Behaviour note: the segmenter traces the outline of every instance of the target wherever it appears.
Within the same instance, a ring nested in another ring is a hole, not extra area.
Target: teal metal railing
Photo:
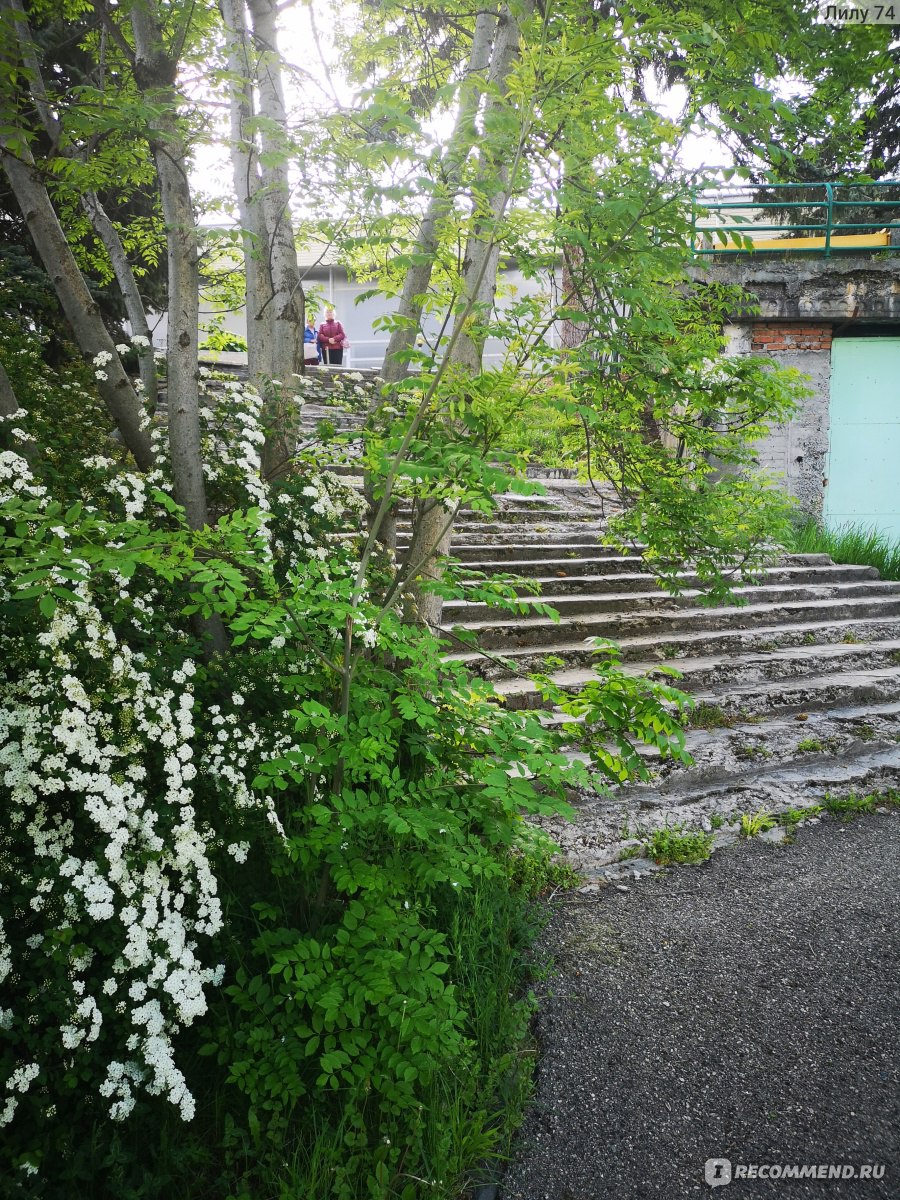
[[[708,185],[692,191],[692,244],[696,254],[789,253],[830,255],[834,252],[900,252],[900,180],[859,183],[833,183],[738,185]]]

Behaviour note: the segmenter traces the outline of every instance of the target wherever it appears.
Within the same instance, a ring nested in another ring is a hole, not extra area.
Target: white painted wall
[[[332,302],[351,344],[344,356],[344,364],[364,368],[381,368],[388,341],[387,333],[376,326],[376,321],[394,311],[395,303],[381,296],[358,299],[373,286],[368,283],[358,283],[349,279],[344,269],[338,266],[318,268],[304,282],[327,302]],[[527,279],[520,271],[513,269],[502,272],[500,287],[503,293],[515,287],[517,297],[549,292],[552,281],[540,282]],[[222,329],[246,336],[246,311],[241,309],[223,314]],[[156,348],[163,349],[167,346],[166,314],[155,314],[151,320]],[[485,348],[485,362],[487,366],[496,365],[502,360],[504,346],[498,339],[489,339]],[[201,305],[200,326],[208,325],[220,310],[208,305]],[[439,321],[427,318],[423,325],[427,336],[436,337],[439,331]],[[502,294],[497,304],[501,311],[508,300]],[[551,344],[556,344],[556,329],[551,329],[549,336]],[[321,310],[317,315],[317,324],[321,317]]]

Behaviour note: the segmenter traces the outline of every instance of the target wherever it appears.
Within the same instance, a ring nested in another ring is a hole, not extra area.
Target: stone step
[[[828,671],[821,674],[781,680],[743,683],[729,682],[717,687],[705,687],[694,692],[693,697],[698,705],[704,704],[719,707],[725,714],[796,713],[848,704],[879,703],[900,699],[900,665],[854,671]]]
[[[463,645],[448,624],[441,630],[448,640],[448,649],[462,649],[467,636],[471,645],[493,650],[522,647],[546,649],[564,638],[568,641],[597,637],[619,640],[640,636],[652,636],[664,644],[675,644],[683,632],[725,630],[731,633],[756,627],[862,620],[887,620],[900,616],[900,594],[891,594],[749,604],[743,607],[674,607],[659,611],[605,612],[572,616],[564,625],[547,617],[497,617],[492,620],[470,620],[461,625]]]
[[[550,507],[542,510],[521,507],[507,508],[500,507],[489,513],[481,513],[463,508],[454,526],[454,539],[470,529],[485,530],[497,527],[508,534],[510,524],[524,527],[545,528],[568,522],[591,525],[599,537],[604,533],[595,513],[585,510]],[[397,516],[398,530],[409,530],[411,523],[411,513],[401,508]]]
[[[546,533],[516,527],[516,543],[508,540],[509,530],[503,527],[504,540],[496,544],[491,544],[486,537],[484,527],[480,527],[478,531],[466,534],[454,539],[451,557],[464,561],[474,558],[489,559],[498,563],[504,563],[510,559],[539,558],[548,554],[548,538]],[[620,556],[628,552],[622,548],[604,548],[599,535],[593,532],[566,530],[564,540],[552,543],[552,557],[578,557],[602,554],[605,549],[611,555]],[[409,534],[398,535],[398,545],[408,545]],[[635,550],[634,555],[639,557],[639,551]]]
[[[544,574],[533,576],[515,589],[525,595],[532,594],[529,584],[539,584],[541,598],[555,597],[582,593],[599,594],[605,592],[648,592],[657,587],[664,595],[670,595],[651,573],[628,571],[608,572],[596,569],[591,573],[566,573],[564,577]],[[879,576],[875,567],[833,566],[815,566],[773,567],[736,582],[752,589],[760,586],[806,584],[817,585],[879,581]],[[693,572],[681,572],[674,578],[678,585],[693,592],[702,591],[702,578]],[[575,567],[582,564],[576,560]]]
[[[900,777],[897,746],[862,746],[838,760],[811,764],[803,756],[793,762],[754,765],[748,770],[721,772],[704,780],[689,771],[683,772],[684,789],[668,792],[655,785],[629,785],[610,795],[592,794],[579,804],[575,823],[551,818],[539,822],[556,841],[574,867],[590,877],[592,869],[617,861],[624,847],[660,828],[710,829],[711,818],[736,828],[742,815],[763,812],[776,814],[820,804],[827,795],[862,795],[896,787]]]
[[[535,557],[509,560],[492,558],[487,552],[483,560],[468,558],[464,561],[465,569],[484,574],[503,573],[520,576],[525,579],[537,578],[539,582],[549,581],[564,588],[566,579],[579,579],[584,576],[602,577],[612,574],[635,574],[650,579],[656,579],[650,568],[643,565],[639,556],[635,554],[625,555],[612,548],[604,548],[601,544],[593,555],[587,553],[577,557]],[[806,561],[806,557],[793,556],[797,561],[783,561],[762,569],[761,574],[770,574],[774,571],[834,570],[856,579],[879,579],[878,572],[874,567],[846,565],[837,566],[824,556],[807,556],[817,561]],[[678,576],[687,580],[697,577],[687,566]]]
[[[695,589],[686,589],[679,595],[671,595],[659,589],[651,591],[593,591],[577,595],[566,594],[552,597],[552,606],[562,618],[610,612],[626,614],[638,611],[643,613],[680,607],[693,607],[703,594]],[[879,579],[872,581],[827,583],[767,584],[732,589],[734,596],[749,606],[784,602],[900,595],[900,581],[883,581]],[[462,600],[454,600],[444,603],[445,620],[465,625],[485,620],[498,611],[495,606]],[[541,602],[541,598],[522,596],[521,603],[527,606]]]
[[[738,629],[728,628],[679,632],[672,641],[663,641],[658,634],[620,638],[617,642],[623,661],[630,662],[643,659],[680,667],[694,655],[724,655],[747,652],[764,653],[790,646],[811,645],[828,645],[845,641],[856,642],[880,641],[900,635],[900,617],[886,620],[851,619],[839,621],[785,623]],[[562,667],[589,666],[595,653],[591,639],[577,641],[561,641],[542,646],[510,647],[497,652],[504,659],[510,659],[518,673],[544,673]],[[511,674],[502,664],[478,651],[457,651],[447,655],[448,659],[465,662],[473,672],[489,680]]]
[[[752,652],[727,656],[705,656],[686,659],[677,663],[678,680],[660,672],[657,678],[689,693],[718,694],[723,687],[738,684],[742,690],[756,684],[764,687],[771,682],[796,682],[806,677],[839,671],[856,674],[900,666],[900,636],[889,640],[853,644],[800,646],[763,653]],[[507,678],[495,682],[495,689],[511,709],[547,707],[538,686],[531,679]],[[560,690],[578,692],[596,676],[591,669],[582,667],[550,672],[549,678]],[[627,674],[648,674],[673,665],[639,661],[623,664]]]

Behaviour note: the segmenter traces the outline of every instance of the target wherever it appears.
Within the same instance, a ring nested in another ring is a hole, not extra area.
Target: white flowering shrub
[[[22,1187],[29,1179],[90,1178],[86,1144],[118,1144],[116,1130],[138,1120],[159,1130],[167,1118],[192,1126],[216,1110],[253,1139],[260,1162],[279,1156],[302,1101],[313,1121],[346,1121],[358,1127],[360,1151],[349,1156],[334,1195],[355,1196],[372,1167],[362,1146],[389,1131],[385,1163],[399,1163],[405,1127],[441,1070],[465,1071],[470,1058],[466,1012],[449,977],[449,935],[432,914],[476,880],[502,870],[502,859],[520,835],[519,808],[545,806],[526,777],[513,778],[496,764],[506,758],[534,771],[541,726],[532,716],[503,714],[458,671],[443,668],[437,643],[355,588],[358,528],[362,501],[337,478],[299,460],[293,476],[274,487],[259,483],[258,401],[244,389],[221,389],[206,421],[224,447],[210,480],[224,511],[214,530],[188,531],[169,493],[164,470],[137,476],[103,454],[89,456],[80,469],[89,499],[61,504],[14,450],[0,451],[0,615],[7,670],[0,688],[0,776],[6,819],[0,831],[0,1115],[4,1170]],[[221,615],[233,641],[229,658],[209,661],[190,625],[190,613]],[[349,646],[360,651],[346,705],[342,700],[342,660]],[[565,767],[551,756],[540,760],[550,790]],[[219,405],[233,403],[231,434],[216,433]],[[132,1188],[140,1155],[131,1150]]]

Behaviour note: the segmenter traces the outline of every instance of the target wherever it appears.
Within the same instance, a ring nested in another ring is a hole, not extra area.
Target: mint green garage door
[[[900,337],[835,339],[832,348],[829,451],[825,497],[825,520],[832,527],[848,523],[874,528],[900,538]]]

